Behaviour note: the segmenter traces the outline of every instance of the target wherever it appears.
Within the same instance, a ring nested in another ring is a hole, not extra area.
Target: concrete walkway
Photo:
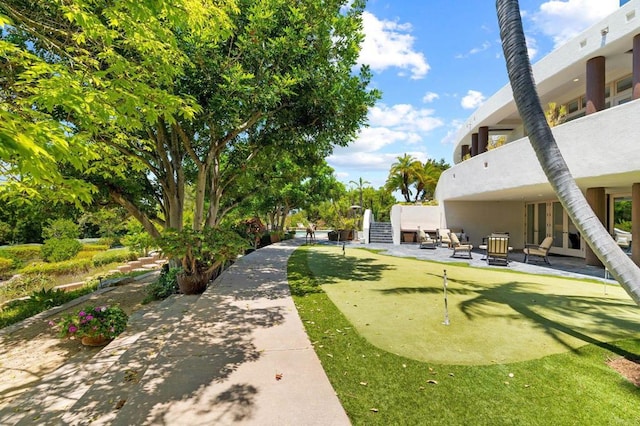
[[[333,390],[308,338],[290,295],[287,279],[287,261],[292,252],[304,239],[296,239],[265,247],[242,258],[226,271],[200,296],[175,295],[155,306],[136,312],[131,318],[128,330],[88,361],[80,358],[72,359],[0,411],[0,424],[36,424],[191,425],[350,425],[349,420]],[[584,261],[564,258],[552,258],[553,268],[543,264],[525,264],[521,262],[522,254],[515,253],[508,269],[565,276],[603,278],[603,268],[585,267]],[[358,247],[384,250],[389,255],[449,262],[468,262],[473,266],[486,267],[481,253],[473,253],[471,260],[452,258],[450,249],[419,249],[417,245],[366,245],[348,242],[348,250]],[[323,239],[319,244],[334,244]]]
[[[301,241],[291,240],[260,249],[242,258],[220,276],[202,296],[174,296],[133,321],[129,329],[96,355],[89,363],[75,364],[71,362],[44,379],[40,385],[0,412],[0,424],[59,424],[170,425],[350,425],[349,421],[311,345],[290,295],[287,280],[287,259]]]

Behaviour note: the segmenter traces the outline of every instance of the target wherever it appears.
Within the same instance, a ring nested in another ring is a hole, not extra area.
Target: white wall
[[[472,244],[476,247],[481,244],[483,238],[494,232],[509,232],[510,240],[510,246],[517,250],[524,248],[524,220],[525,210],[524,203],[516,201],[506,202],[493,202],[451,201],[444,204],[445,209],[446,227],[452,229],[463,229]]]
[[[443,212],[441,206],[429,206],[405,205],[395,204],[391,210],[391,220],[393,231],[393,243],[397,245],[400,244],[402,230],[407,230],[416,231],[418,226],[424,231],[435,231],[436,229],[444,227]]]

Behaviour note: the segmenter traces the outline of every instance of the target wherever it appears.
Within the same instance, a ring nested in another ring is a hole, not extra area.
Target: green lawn
[[[345,408],[354,424],[567,424],[640,424],[640,391],[607,365],[605,361],[623,356],[634,358],[640,353],[639,310],[619,288],[608,286],[606,296],[602,284],[451,264],[444,264],[385,256],[362,250],[348,250],[345,257],[339,248],[314,246],[298,249],[290,259],[289,279],[298,309],[325,369]],[[444,268],[448,277],[450,326],[443,325],[444,309],[442,286]]]

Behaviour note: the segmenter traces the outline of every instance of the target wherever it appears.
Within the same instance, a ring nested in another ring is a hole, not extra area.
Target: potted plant
[[[180,263],[182,270],[176,277],[181,292],[185,294],[200,294],[205,290],[209,281],[224,267],[225,263],[235,260],[237,256],[243,253],[250,244],[235,231],[218,228],[208,227],[200,231],[189,229],[178,230],[172,229],[165,231],[159,241],[162,251],[170,260],[174,260]]]
[[[61,329],[59,333],[61,337],[74,338],[80,339],[83,344],[91,346],[100,346],[105,344],[120,334],[126,329],[128,318],[127,314],[118,306],[88,306],[62,316],[61,320],[56,325]]]

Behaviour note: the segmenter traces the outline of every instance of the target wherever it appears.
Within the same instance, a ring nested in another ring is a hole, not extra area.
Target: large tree
[[[198,106],[191,100],[175,96],[170,89],[189,61],[186,55],[178,48],[177,35],[185,32],[202,34],[215,40],[225,36],[230,25],[225,12],[234,10],[232,0],[123,0],[118,2],[73,0],[58,2],[8,0],[0,3],[0,143],[0,165],[3,177],[0,193],[13,197],[17,193],[26,198],[38,196],[35,187],[44,185],[55,190],[64,201],[88,202],[95,187],[65,173],[72,169],[84,172],[93,160],[98,160],[99,149],[96,145],[103,141],[123,139],[157,121],[159,117],[192,116]]]
[[[503,47],[510,81],[516,103],[530,141],[540,164],[560,202],[587,243],[609,271],[636,303],[640,305],[640,270],[626,254],[616,244],[591,208],[582,192],[575,182],[565,161],[548,124],[537,93],[527,49],[518,0],[497,0],[496,5]]]

